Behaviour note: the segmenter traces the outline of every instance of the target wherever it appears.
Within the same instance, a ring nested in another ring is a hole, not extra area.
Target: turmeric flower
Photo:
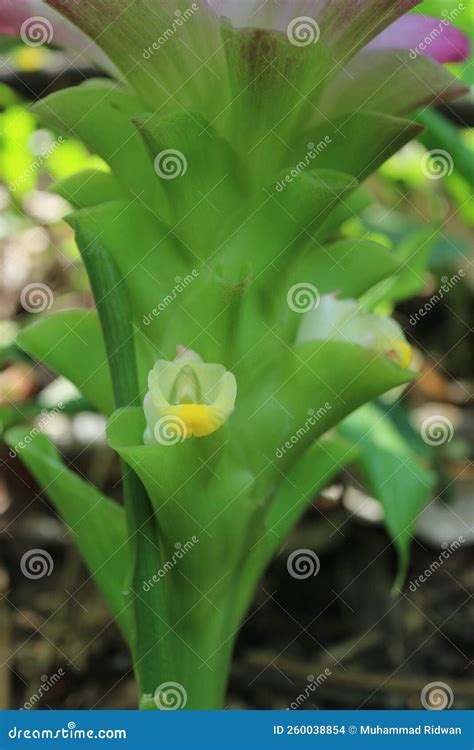
[[[179,347],[177,355],[174,361],[158,360],[149,374],[148,383],[148,391],[144,400],[144,408],[147,424],[144,436],[145,444],[160,443],[166,445],[172,445],[192,436],[199,437],[207,436],[220,428],[233,411],[237,389],[235,377],[220,364],[206,364],[195,352]]]

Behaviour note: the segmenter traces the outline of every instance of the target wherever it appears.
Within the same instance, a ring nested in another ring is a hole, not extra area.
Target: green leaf
[[[384,510],[386,526],[397,550],[399,561],[399,566],[396,585],[401,586],[405,578],[409,560],[410,547],[418,515],[429,499],[436,481],[436,475],[425,468],[386,414],[374,404],[367,404],[343,421],[339,428],[340,433],[348,439],[352,440],[357,450],[356,462],[360,469],[370,491],[381,503]]]
[[[384,113],[390,115],[402,115],[410,112],[423,105],[463,93],[466,88],[444,67],[423,54],[413,59],[409,50],[397,49],[368,49],[355,56],[337,75],[325,90],[320,102],[319,106],[331,120],[346,114],[348,128],[360,110]]]
[[[85,251],[99,238],[102,245],[114,260],[124,281],[132,310],[138,348],[146,337],[157,346],[161,346],[163,337],[168,333],[174,341],[174,346],[168,355],[173,357],[176,345],[180,340],[176,330],[182,313],[180,309],[189,297],[178,290],[195,284],[198,273],[195,258],[191,257],[168,228],[158,221],[154,215],[140,204],[121,201],[113,201],[93,208],[78,211],[68,216],[67,220],[76,232],[76,240],[81,251]],[[146,372],[139,372],[140,388],[145,386],[148,373],[158,356],[158,352],[148,362]],[[200,330],[198,323],[193,326],[193,318],[186,316],[188,336]],[[205,299],[200,306],[205,306]]]
[[[104,345],[96,311],[70,310],[57,313],[35,322],[23,329],[17,336],[18,346],[54,371],[64,376],[74,384],[88,401],[105,414],[110,414],[114,408],[112,388]]]
[[[180,112],[164,117],[158,114],[145,114],[134,120],[146,144],[164,195],[164,200],[160,206],[160,217],[173,227],[174,231],[190,249],[204,261],[214,254],[219,243],[224,238],[229,221],[244,198],[244,194],[238,190],[237,160],[229,145],[198,112]]]
[[[56,92],[37,102],[34,106],[35,113],[53,129],[82,140],[91,151],[96,153],[107,162],[120,185],[135,196],[153,196],[158,189],[158,181],[145,147],[131,120],[132,117],[140,113],[142,106],[136,98],[120,89],[117,84],[105,81],[95,80],[76,87]]]
[[[377,169],[386,160],[419,133],[422,127],[413,122],[376,111],[356,112],[337,119],[332,123],[324,122],[315,129],[306,131],[293,147],[292,154],[293,161],[289,161],[290,166],[303,167],[308,161],[319,169],[330,168],[337,164],[342,171],[362,180]]]
[[[339,292],[339,298],[356,298],[383,280],[396,274],[402,268],[402,262],[396,255],[377,243],[362,238],[343,240],[321,247],[313,246],[307,249],[288,280],[288,288],[294,283],[305,281],[313,283],[321,294],[326,294],[332,292]]]
[[[33,435],[32,430],[17,427],[10,429],[5,437],[9,445],[22,459],[69,527],[87,564],[125,636],[129,639],[131,632],[130,610],[125,606],[123,593],[128,575],[129,563],[126,541],[124,510],[115,502],[104,496],[96,489],[65,467],[52,443],[42,434]]]
[[[415,374],[401,369],[388,357],[352,343],[328,340],[316,340],[295,347],[293,351],[282,354],[278,362],[272,362],[271,366],[263,362],[253,373],[252,386],[238,396],[236,409],[229,421],[229,427],[234,420],[243,440],[249,461],[257,474],[266,466],[278,447],[283,445],[295,434],[299,438],[294,448],[283,456],[279,464],[283,470],[295,462],[313,440],[318,438],[356,408],[395,387],[409,382]],[[240,365],[234,371],[238,384],[246,381],[239,378]]]
[[[126,197],[115,177],[110,173],[98,170],[86,170],[69,176],[57,182],[51,187],[51,191],[56,193],[65,199],[75,208],[84,208],[103,203],[107,201],[120,200]]]
[[[470,186],[474,186],[474,161],[472,150],[467,147],[460,138],[459,128],[452,124],[441,114],[433,108],[430,108],[418,113],[415,119],[427,128],[418,138],[428,150],[438,149],[442,149],[448,153],[453,160],[456,172],[463,176]]]
[[[256,583],[266,567],[309,506],[323,488],[327,486],[343,467],[353,459],[356,452],[350,442],[338,437],[321,440],[311,445],[289,473],[282,472],[279,476],[279,485],[275,496],[264,513],[261,524],[256,525],[250,546],[250,551],[243,563],[235,586],[236,594],[233,617],[237,628],[251,600]]]
[[[438,239],[438,230],[430,226],[409,234],[405,240],[399,244],[395,252],[395,256],[401,264],[401,270],[368,291],[361,301],[362,306],[368,309],[372,309],[381,304],[390,312],[397,303],[415,295],[425,287],[428,261],[432,251]]]

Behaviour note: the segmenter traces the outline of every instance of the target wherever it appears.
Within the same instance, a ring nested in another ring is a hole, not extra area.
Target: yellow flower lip
[[[195,403],[168,406],[167,411],[168,415],[175,417],[183,423],[183,437],[203,437],[213,433],[220,428],[224,421],[223,415],[214,407],[208,405]]]
[[[407,369],[411,363],[413,354],[412,351],[412,347],[406,342],[400,339],[399,339],[392,343],[392,348],[389,348],[386,352],[387,356],[395,360],[402,369]]]

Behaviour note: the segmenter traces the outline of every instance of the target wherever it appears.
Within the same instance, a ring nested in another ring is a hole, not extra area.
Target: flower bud
[[[400,367],[407,368],[410,364],[412,356],[411,347],[406,341],[403,333],[400,327],[393,319],[361,311],[356,300],[338,300],[332,295],[322,295],[318,307],[305,314],[298,332],[297,343],[302,343],[307,341],[328,339],[352,342],[386,355],[394,359]]]

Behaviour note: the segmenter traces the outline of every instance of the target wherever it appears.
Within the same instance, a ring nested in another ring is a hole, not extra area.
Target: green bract
[[[184,687],[187,709],[222,707],[233,644],[263,571],[311,500],[350,461],[358,461],[374,493],[381,501],[404,569],[413,521],[429,494],[433,478],[412,459],[400,494],[382,487],[379,465],[368,459],[378,432],[367,434],[364,404],[410,381],[406,344],[396,323],[359,311],[355,300],[374,292],[376,301],[399,299],[406,259],[367,239],[344,240],[338,228],[359,203],[358,183],[421,130],[402,116],[423,101],[455,90],[449,74],[427,58],[412,60],[401,50],[358,51],[411,3],[361,2],[349,13],[334,4],[321,22],[319,43],[298,47],[281,29],[242,27],[199,6],[156,50],[153,44],[171,24],[170,3],[53,0],[52,4],[95,40],[122,73],[120,81],[97,80],[49,96],[35,105],[36,114],[52,129],[78,137],[107,163],[109,171],[78,174],[55,186],[75,209],[68,219],[87,268],[98,311],[70,310],[43,318],[20,333],[19,346],[74,383],[93,406],[108,416],[108,440],[123,462],[124,510],[68,470],[44,437],[18,451],[76,535],[80,547],[130,645],[144,707],[161,707],[159,686],[172,681]],[[180,419],[171,440],[160,440],[160,419]],[[394,471],[393,456],[384,446],[384,472]],[[199,353],[200,361],[189,354],[174,360],[178,346]],[[389,433],[383,445],[403,445],[402,437]],[[12,446],[21,442],[17,428],[7,435]],[[175,565],[177,544],[186,549]],[[382,82],[394,78],[388,90]]]

